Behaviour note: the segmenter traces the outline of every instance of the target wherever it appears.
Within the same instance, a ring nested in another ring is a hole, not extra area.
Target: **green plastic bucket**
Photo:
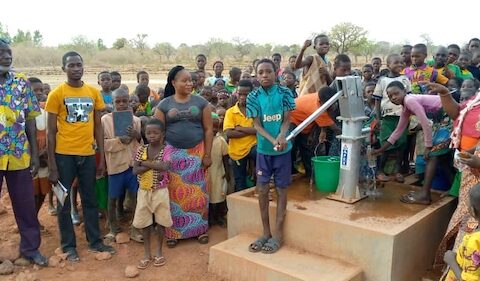
[[[317,190],[323,192],[335,192],[337,188],[339,180],[340,166],[340,158],[337,156],[317,156],[312,158],[312,164],[314,176],[315,184]]]

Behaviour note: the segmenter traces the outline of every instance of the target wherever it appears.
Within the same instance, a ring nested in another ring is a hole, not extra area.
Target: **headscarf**
[[[175,94],[175,89],[173,86],[173,81],[178,73],[179,72],[185,69],[183,66],[177,65],[170,70],[167,77],[167,83],[164,90],[164,98],[166,98]]]
[[[474,107],[480,105],[480,91],[477,91],[476,96],[468,101],[465,107],[459,113],[459,115],[455,121],[455,122],[452,133],[451,134],[451,141],[452,139],[450,146],[452,148],[459,148],[460,146],[461,138],[462,132],[461,134],[461,129],[465,118],[468,112],[469,111]]]

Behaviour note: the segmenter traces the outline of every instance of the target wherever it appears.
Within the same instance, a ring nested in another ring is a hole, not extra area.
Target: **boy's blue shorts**
[[[263,185],[269,184],[272,174],[273,176],[276,188],[286,188],[290,186],[291,182],[291,155],[290,151],[280,155],[267,155],[257,152],[256,161],[257,182]]]
[[[133,173],[133,168],[130,168],[118,174],[109,175],[108,182],[109,187],[108,190],[108,195],[110,199],[118,199],[121,195],[125,193],[125,190],[129,190],[131,192],[136,193],[138,190],[138,184],[137,177]]]

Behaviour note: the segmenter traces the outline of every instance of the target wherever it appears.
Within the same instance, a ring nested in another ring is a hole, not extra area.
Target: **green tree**
[[[116,39],[112,46],[113,48],[118,50],[128,46],[129,42],[126,38],[120,38]]]
[[[12,38],[11,37],[9,33],[6,29],[5,30],[3,26],[0,22],[0,38],[3,38],[9,40],[7,41],[11,41]]]
[[[168,42],[163,42],[161,43],[157,43],[152,50],[156,53],[161,57],[165,57],[167,61],[170,61],[173,56],[174,56],[176,51],[174,47]]]
[[[436,52],[437,47],[434,44],[434,43],[429,34],[424,33],[420,35],[420,39],[421,37],[423,42],[427,47],[427,49],[428,53],[432,54]]]
[[[149,36],[146,34],[137,34],[135,38],[131,40],[133,46],[139,50],[141,55],[143,56],[145,51],[148,47],[147,45],[146,38]]]
[[[358,58],[359,56],[363,56],[363,51],[370,42],[369,42],[367,38],[363,38],[362,42],[357,46],[351,49],[350,51],[351,53],[354,57],[354,63],[357,64],[358,64]]]
[[[249,40],[240,38],[241,37],[235,37],[233,38],[232,38],[234,49],[234,55],[235,59],[240,60],[241,60],[252,51],[253,45]]]
[[[361,55],[365,57],[365,62],[367,62],[368,63],[375,50],[376,46],[375,47],[375,42],[370,40],[366,40],[359,48],[359,51]]]
[[[381,56],[383,61],[391,52],[391,44],[388,42],[384,41],[380,41],[375,43],[375,49],[374,53]]]
[[[42,46],[43,37],[39,30],[35,30],[34,32],[33,39],[33,43],[35,47],[38,47]]]
[[[99,38],[97,41],[97,48],[100,50],[106,50],[107,48],[104,44],[103,39]]]
[[[353,49],[356,48],[363,43],[366,37],[367,31],[361,27],[348,22],[344,22],[334,26],[331,31],[329,35],[330,43],[333,49],[338,53],[347,53]]]
[[[217,38],[210,38],[205,44],[209,56],[215,56],[222,60],[224,59],[227,53],[228,47],[228,43],[221,39]]]

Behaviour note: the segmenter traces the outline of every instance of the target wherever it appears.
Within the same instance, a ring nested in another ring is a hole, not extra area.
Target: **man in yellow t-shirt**
[[[233,162],[233,169],[235,181],[235,192],[245,189],[247,186],[247,164],[248,160],[253,160],[252,163],[255,163],[256,155],[256,131],[253,125],[253,118],[246,118],[246,100],[248,93],[252,91],[253,86],[250,80],[240,80],[237,91],[238,95],[238,100],[237,104],[226,111],[223,128],[229,140],[228,149],[228,153]]]
[[[62,83],[48,95],[45,109],[48,113],[47,129],[49,178],[53,185],[59,182],[65,186],[70,194],[70,189],[75,177],[78,179],[82,202],[86,233],[89,245],[89,251],[96,252],[105,252],[116,253],[112,247],[104,245],[100,237],[95,187],[96,174],[103,175],[105,170],[104,147],[104,138],[100,112],[105,106],[99,90],[83,82],[82,78],[84,70],[82,57],[77,52],[67,52],[62,59],[62,68],[67,76],[67,82]],[[67,253],[67,260],[75,262],[80,260],[76,249],[76,240],[70,213],[71,205],[66,203],[62,205],[57,203],[58,220],[61,237],[62,252]],[[95,151],[95,144],[100,154],[99,166],[96,168]],[[68,195],[65,202],[71,202]]]

